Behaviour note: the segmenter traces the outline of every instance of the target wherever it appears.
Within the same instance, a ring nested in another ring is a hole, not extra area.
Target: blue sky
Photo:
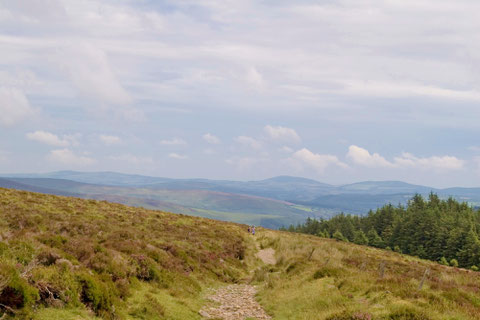
[[[0,173],[43,172],[68,169],[87,171],[108,170],[180,178],[192,177],[247,180],[267,178],[278,175],[297,175],[335,184],[367,180],[399,180],[438,187],[457,186],[480,186],[480,76],[480,21],[476,18],[480,8],[479,1],[408,0],[252,1],[209,0],[205,1],[142,1],[4,0],[0,5]]]

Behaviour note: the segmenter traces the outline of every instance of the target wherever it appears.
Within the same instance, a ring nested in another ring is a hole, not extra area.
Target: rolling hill
[[[43,174],[28,174],[6,175],[0,182],[0,186],[16,185],[18,189],[61,195],[70,195],[86,198],[101,199],[153,209],[157,209],[244,223],[259,225],[272,228],[276,228],[304,221],[307,217],[326,218],[341,212],[360,215],[389,203],[396,205],[405,204],[416,192],[425,196],[434,191],[442,198],[454,197],[458,200],[469,202],[473,206],[480,206],[480,188],[459,188],[439,189],[396,181],[367,181],[345,185],[335,186],[304,178],[283,176],[257,181],[239,181],[196,179],[174,179],[124,174],[112,172],[88,172],[61,171]]]
[[[149,210],[101,201],[64,197],[0,188],[0,317],[5,320],[16,319],[48,320],[139,319],[165,320],[202,319],[200,313],[212,292],[227,285],[243,284],[257,291],[256,299],[272,319],[366,320],[420,319],[424,320],[479,319],[480,273],[446,266],[393,252],[317,237],[258,228],[256,236],[249,235],[244,225]],[[260,249],[271,251],[272,261],[267,263],[257,258]],[[227,292],[226,299],[232,298]]]

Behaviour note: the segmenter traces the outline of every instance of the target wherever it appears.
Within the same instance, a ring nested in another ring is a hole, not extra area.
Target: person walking
[[[255,226],[252,226],[252,230],[251,228],[252,232],[252,235],[255,235]]]

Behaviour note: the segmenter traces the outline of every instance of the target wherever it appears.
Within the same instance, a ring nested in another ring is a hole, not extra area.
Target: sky
[[[177,178],[196,178],[258,180],[280,175],[301,176],[333,184],[343,184],[367,180],[398,180],[435,187],[480,186],[480,2],[476,0],[322,0],[315,1],[251,0],[164,0],[101,1],[55,0],[0,0],[0,173],[26,173],[62,170],[95,171],[114,171]]]

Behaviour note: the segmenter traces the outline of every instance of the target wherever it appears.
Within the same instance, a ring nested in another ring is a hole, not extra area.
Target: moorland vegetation
[[[380,320],[455,320],[480,318],[480,272],[449,266],[392,251],[310,235],[257,228],[257,236],[248,234],[244,225],[137,208],[100,201],[63,197],[0,188],[0,319],[76,319],[201,319],[200,312],[211,290],[233,283],[246,283],[257,286],[257,300],[273,319]],[[274,264],[266,264],[254,257],[257,250],[271,248],[275,254]],[[459,208],[472,209],[459,204]]]

